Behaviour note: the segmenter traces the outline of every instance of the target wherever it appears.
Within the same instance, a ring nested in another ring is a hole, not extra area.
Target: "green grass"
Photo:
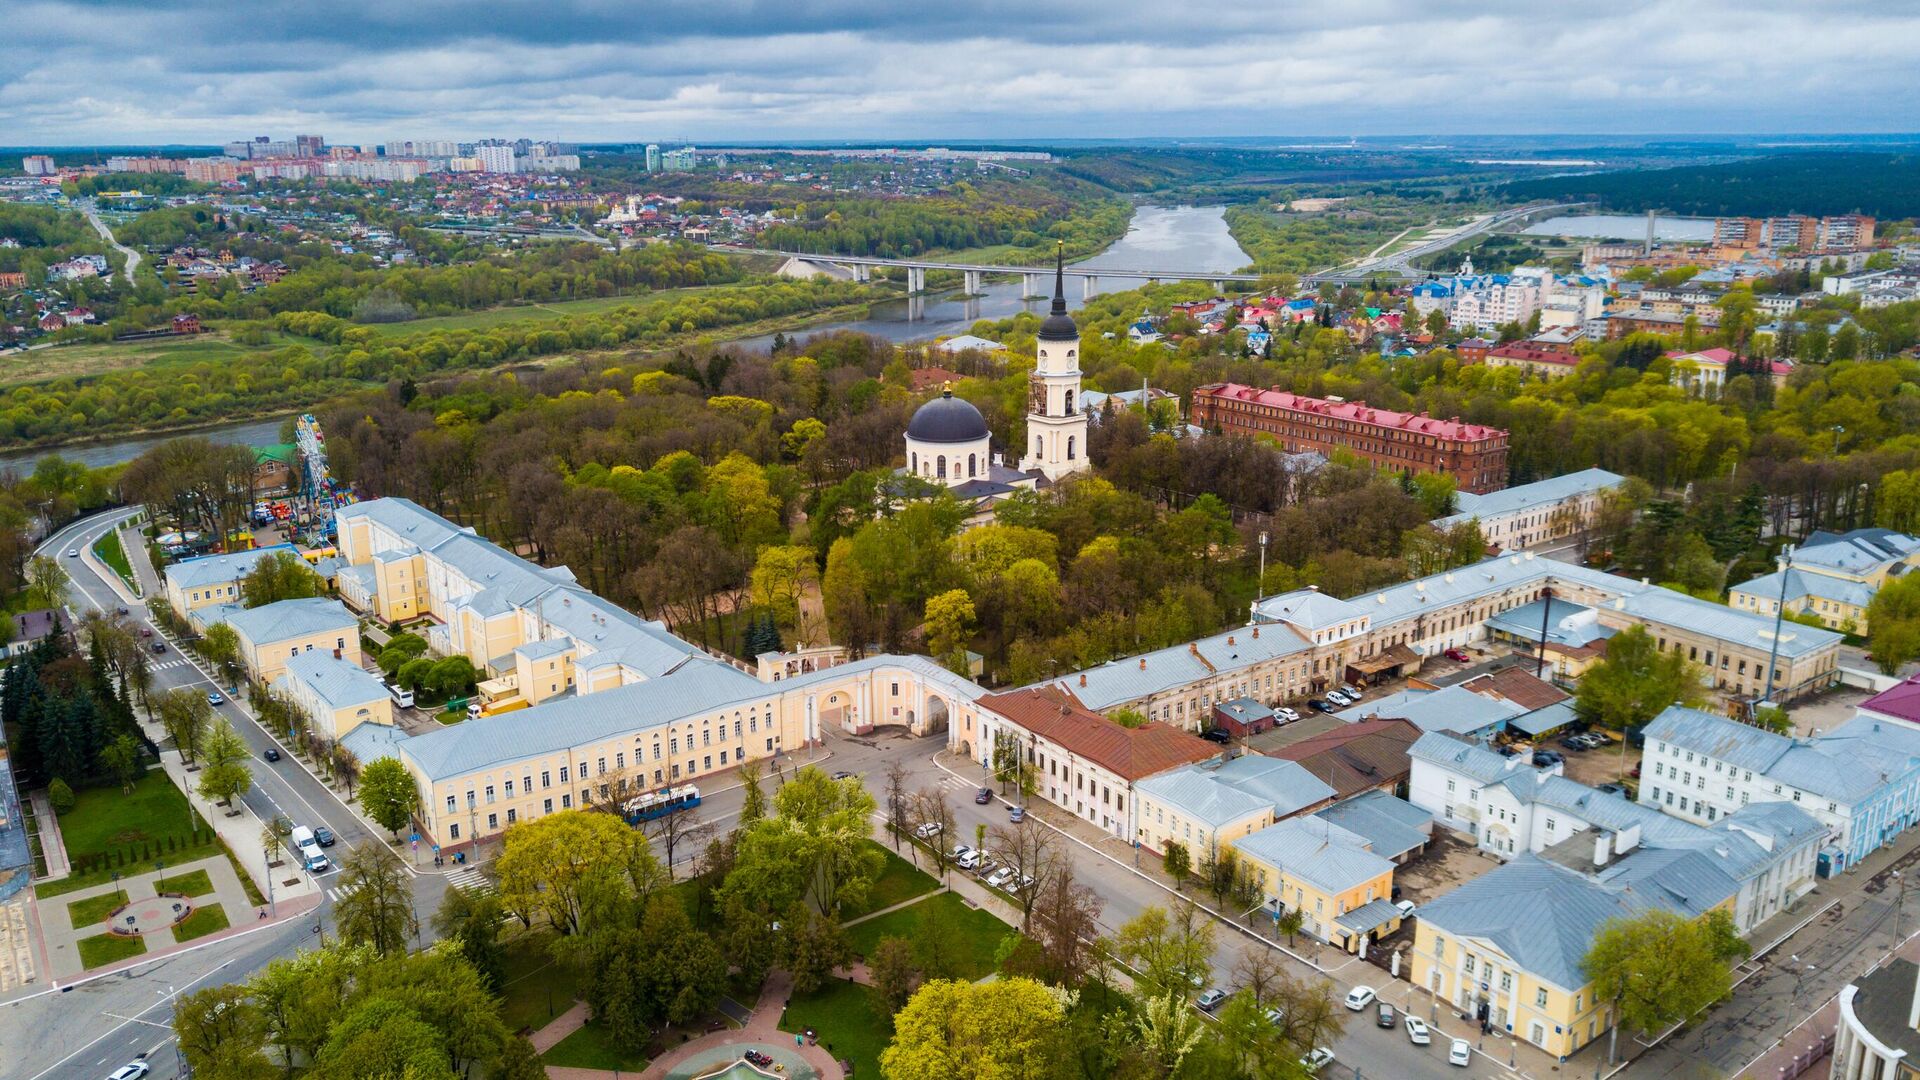
[[[130,587],[134,587],[133,572],[116,530],[105,533],[93,548],[94,553],[117,572]]]
[[[984,910],[968,907],[958,894],[946,892],[936,894],[911,906],[847,928],[848,937],[853,949],[864,958],[868,956],[882,937],[897,936],[912,940],[919,934],[922,912],[932,906],[941,906],[950,909],[950,925],[956,927],[963,939],[957,966],[960,977],[977,980],[995,970],[995,955],[1002,939],[1013,930],[1008,925]]]
[[[84,969],[93,969],[143,954],[146,950],[144,940],[138,936],[120,936],[109,934],[102,934],[79,939],[77,946]]]
[[[222,905],[217,903],[208,906],[197,908],[184,920],[172,928],[172,932],[176,942],[185,942],[229,928],[230,923]]]
[[[111,881],[116,873],[125,877],[152,869],[155,861],[177,866],[224,853],[217,839],[192,840],[195,827],[206,837],[212,836],[191,809],[185,797],[159,769],[153,769],[136,782],[132,795],[125,795],[114,785],[77,791],[75,807],[57,818],[70,863],[77,869],[67,878],[35,884],[37,895],[43,898],[75,891]],[[85,870],[78,869],[92,858],[100,863]],[[174,846],[170,851],[165,846],[170,838]]]
[[[447,709],[436,714],[435,719],[444,726],[451,726],[462,722],[468,717],[464,709]]]
[[[68,909],[71,925],[77,929],[101,922],[116,909],[127,902],[128,898],[124,889],[115,892],[69,903]]]
[[[445,316],[431,317],[396,323],[369,324],[368,328],[381,336],[402,336],[435,330],[479,330],[512,323],[536,323],[552,321],[571,316],[596,314],[630,305],[649,302],[690,292],[695,289],[674,289],[640,294],[507,306]]]
[[[840,981],[829,981],[813,994],[792,997],[780,1025],[783,1031],[798,1033],[812,1027],[823,1046],[828,1046],[835,1058],[852,1061],[854,1077],[879,1077],[879,1055],[892,1038],[886,1003],[872,987]]]
[[[554,961],[548,948],[557,935],[545,928],[525,932],[506,943],[506,958],[503,975],[501,1016],[509,1030],[538,1029],[572,1005],[578,993],[578,974]]]
[[[194,897],[210,894],[215,891],[208,872],[204,869],[198,869],[182,875],[163,877],[154,880],[153,886],[156,893],[176,893],[190,897]]]
[[[868,841],[885,854],[886,866],[871,888],[866,903],[858,909],[845,909],[842,914],[843,922],[870,912],[880,910],[935,891],[939,884],[932,876],[918,869],[908,860],[877,842]]]
[[[617,1049],[604,1034],[604,1029],[596,1022],[590,1022],[560,1041],[540,1057],[543,1063],[550,1066],[592,1069],[607,1071],[616,1069],[637,1074],[646,1068],[650,1060],[643,1055],[629,1055]]]

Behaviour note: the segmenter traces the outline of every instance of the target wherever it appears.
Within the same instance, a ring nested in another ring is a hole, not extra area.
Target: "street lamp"
[[[267,884],[270,909],[272,918],[277,918],[277,903],[273,887],[272,859],[270,850],[263,848],[263,863],[266,871],[265,876]]]
[[[171,1007],[176,1059],[176,1071],[183,1080],[191,1077],[191,1068],[184,1055],[184,1050],[178,1035],[178,1006],[177,993],[174,986],[170,984],[165,991],[156,991]]]
[[[1269,539],[1269,532],[1263,529],[1258,533],[1259,559],[1259,577],[1256,584],[1255,597],[1253,602],[1254,612],[1250,612],[1250,616],[1257,612],[1258,603],[1264,590],[1264,570]]]
[[[1760,705],[1772,705],[1775,672],[1778,659],[1779,644],[1784,622],[1784,611],[1788,580],[1788,571],[1793,545],[1787,544],[1776,557],[1777,566],[1780,577],[1780,587],[1776,610],[1776,619],[1771,646],[1764,695]]]

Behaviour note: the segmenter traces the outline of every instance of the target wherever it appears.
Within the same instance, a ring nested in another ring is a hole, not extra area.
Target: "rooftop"
[[[358,619],[337,600],[315,597],[284,600],[249,609],[237,609],[227,612],[221,620],[231,626],[239,636],[258,648],[266,644],[338,631],[358,635]]]
[[[1434,524],[1445,527],[1476,518],[1483,520],[1556,505],[1567,499],[1614,488],[1625,482],[1622,476],[1603,469],[1593,468],[1483,494],[1460,492],[1455,495],[1456,514],[1435,520]]]
[[[1285,819],[1234,842],[1243,853],[1334,895],[1392,873],[1394,863],[1368,849],[1369,839],[1324,818],[1312,815]]]
[[[1346,723],[1336,722],[1336,727],[1269,752],[1273,756],[1297,762],[1343,797],[1396,782],[1408,775],[1411,765],[1407,750],[1421,735],[1420,729],[1409,721],[1392,718]]]
[[[292,544],[280,544],[251,550],[198,557],[174,563],[166,567],[165,575],[169,583],[181,589],[191,589],[232,582],[250,573],[260,560],[280,552],[298,555],[298,551]]]
[[[336,710],[386,699],[388,692],[381,680],[351,661],[336,658],[329,652],[316,651],[303,653],[288,660],[283,680],[295,680],[306,686],[321,701]]]
[[[1237,383],[1221,383],[1198,387],[1194,396],[1243,401],[1287,411],[1346,421],[1371,427],[1420,433],[1442,438],[1473,442],[1507,438],[1506,430],[1461,422],[1457,419],[1442,420],[1422,415],[1372,408],[1364,402],[1337,402],[1326,399],[1306,397],[1279,390],[1265,390]]]
[[[1610,919],[1632,917],[1654,905],[1630,889],[1600,884],[1582,874],[1524,851],[1511,861],[1469,881],[1423,906],[1418,913],[1423,921],[1450,935],[1489,942],[1521,968],[1569,992],[1587,985],[1583,961],[1596,933]]]
[[[1024,688],[980,697],[977,704],[1044,738],[1124,779],[1136,781],[1183,765],[1206,760],[1218,756],[1220,747],[1178,728],[1155,722],[1132,728],[1122,726],[1089,709],[1058,685]]]
[[[1376,718],[1398,718],[1408,720],[1423,730],[1474,733],[1497,727],[1529,710],[1503,699],[1480,695],[1461,687],[1448,687],[1437,690],[1406,689],[1371,702],[1366,702],[1338,713],[1344,719],[1353,721]]]

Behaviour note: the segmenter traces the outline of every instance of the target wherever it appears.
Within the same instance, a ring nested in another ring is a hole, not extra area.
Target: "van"
[[[403,708],[411,708],[414,704],[414,693],[410,690],[401,687],[396,684],[388,686],[389,692],[396,704]]]
[[[301,851],[304,868],[311,873],[320,873],[331,869],[331,865],[326,855],[316,846],[306,847]]]
[[[317,837],[310,827],[302,826],[296,826],[291,831],[288,838],[288,844],[297,851],[310,847],[319,847]]]
[[[483,707],[479,702],[474,702],[467,705],[466,714],[469,719],[479,718],[483,713]]]

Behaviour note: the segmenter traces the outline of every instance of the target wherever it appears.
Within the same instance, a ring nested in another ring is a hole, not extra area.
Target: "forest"
[[[1075,254],[1093,253],[1119,238],[1125,231],[1131,209],[1122,201],[1101,197],[1087,185],[961,181],[939,193],[909,200],[868,197],[838,197],[807,201],[780,211],[798,220],[772,227],[757,237],[759,246],[783,250],[888,257],[901,257],[1009,244],[1038,259],[1052,253],[1054,241],[1066,242]]]
[[[1498,191],[1515,199],[1593,199],[1612,210],[1639,212],[1649,209],[1703,216],[1839,215],[1858,212],[1884,219],[1920,218],[1920,160],[1913,155],[1849,152],[1783,154],[1730,163],[1522,180],[1505,185]]]
[[[13,240],[18,246],[0,246],[0,272],[27,271],[30,280],[37,281],[46,266],[83,254],[107,254],[108,247],[81,214],[48,206],[0,202],[0,238]]]

